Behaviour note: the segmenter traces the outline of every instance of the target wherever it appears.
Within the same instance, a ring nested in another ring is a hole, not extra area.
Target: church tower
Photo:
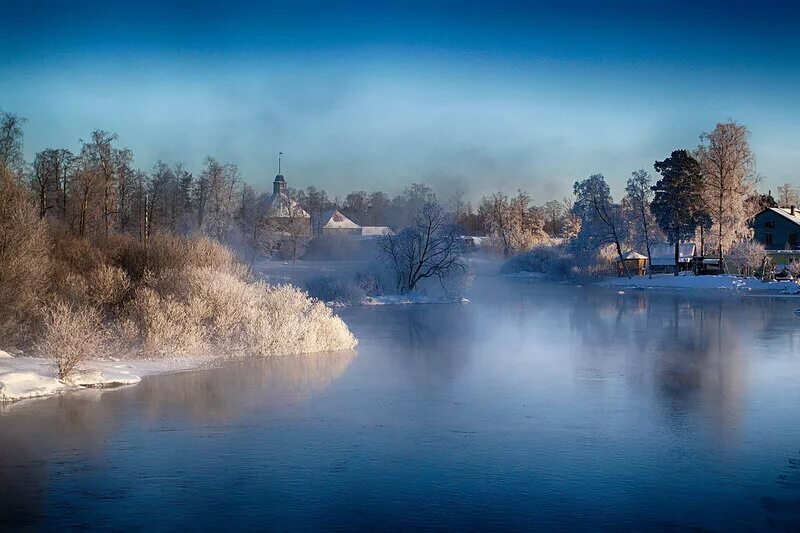
[[[285,192],[286,186],[285,178],[281,173],[281,160],[282,152],[279,152],[278,165],[278,172],[273,183],[273,195],[277,196]]]

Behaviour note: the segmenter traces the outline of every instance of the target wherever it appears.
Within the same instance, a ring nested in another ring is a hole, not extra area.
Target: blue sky
[[[473,198],[497,188],[530,190],[539,202],[569,194],[573,180],[599,172],[605,174],[617,194],[631,172],[666,156],[671,149],[696,146],[699,133],[730,117],[749,126],[765,191],[787,181],[798,181],[795,166],[800,157],[798,90],[800,86],[800,8],[788,2],[703,2],[491,2],[346,3],[310,2],[253,3],[237,2],[52,2],[10,0],[0,20],[0,108],[26,116],[26,154],[52,146],[77,147],[96,127],[119,133],[121,143],[134,151],[138,165],[148,169],[158,158],[183,162],[196,171],[206,153],[239,164],[244,178],[264,190],[275,174],[275,153],[285,151],[284,171],[292,186],[317,185],[336,195],[355,189],[398,191],[412,181],[428,181],[444,194],[456,186],[465,186]]]

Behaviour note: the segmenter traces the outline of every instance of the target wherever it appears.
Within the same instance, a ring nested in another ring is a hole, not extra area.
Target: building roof
[[[285,179],[283,175],[280,174],[276,175],[274,182],[285,182]]]
[[[632,250],[627,252],[622,256],[624,260],[638,260],[647,259],[647,257],[635,251]]]
[[[651,265],[656,266],[672,266],[675,264],[674,253],[675,248],[673,243],[660,243],[652,245],[650,250],[651,254]],[[695,251],[695,243],[681,243],[679,246],[679,262],[683,263],[691,261]]]
[[[780,215],[786,219],[800,226],[800,209],[796,208],[794,209],[795,214],[793,216],[791,213],[791,208],[777,207],[767,207],[756,216],[768,211],[771,211]]]
[[[387,226],[362,226],[362,235],[367,236],[394,235],[393,231]]]
[[[279,218],[310,218],[310,215],[294,200],[288,197],[287,193],[281,192],[272,194],[268,202],[266,210],[268,217]]]
[[[321,220],[322,222],[322,228],[335,229],[359,229],[362,227],[357,224],[342,214],[337,210],[331,210],[323,213]]]

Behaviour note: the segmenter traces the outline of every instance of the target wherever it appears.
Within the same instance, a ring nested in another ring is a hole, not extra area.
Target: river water
[[[0,528],[62,529],[66,527],[128,529],[411,529],[672,529],[790,529],[800,525],[800,318],[794,314],[800,299],[750,296],[618,291],[479,276],[469,304],[342,309],[341,314],[361,341],[356,351],[321,355],[224,362],[218,368],[147,378],[138,386],[112,391],[93,391],[13,404],[0,410]]]

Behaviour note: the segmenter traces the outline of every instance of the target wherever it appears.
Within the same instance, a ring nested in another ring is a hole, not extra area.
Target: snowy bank
[[[378,305],[401,305],[424,304],[440,304],[469,303],[469,300],[465,298],[454,298],[434,297],[416,293],[407,293],[398,295],[387,295],[372,297],[367,297],[361,300],[361,305],[371,306]]]
[[[660,274],[654,275],[652,279],[645,277],[635,277],[631,278],[623,277],[610,278],[598,283],[602,286],[646,289],[708,290],[720,290],[766,292],[776,294],[800,294],[800,286],[793,282],[779,281],[766,282],[755,278],[730,275],[714,275],[705,276]]]
[[[87,361],[67,379],[59,381],[54,367],[48,359],[33,357],[13,357],[0,350],[0,403],[44,396],[89,388],[107,388],[138,383],[144,376],[191,369],[203,363],[205,359],[190,358],[166,361],[145,360],[141,361]]]

